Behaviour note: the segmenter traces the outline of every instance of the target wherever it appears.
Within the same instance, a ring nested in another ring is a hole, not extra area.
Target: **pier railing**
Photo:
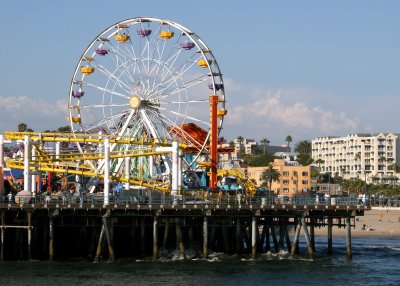
[[[109,205],[158,205],[215,205],[244,206],[263,205],[261,206],[280,205],[339,206],[357,206],[366,204],[354,197],[334,197],[321,200],[314,197],[295,197],[289,198],[287,197],[281,198],[273,196],[235,196],[231,195],[219,196],[206,196],[180,195],[176,196],[161,194],[156,195],[147,195],[127,196],[109,195]],[[101,192],[96,194],[66,195],[60,194],[47,196],[44,194],[37,195],[33,197],[14,195],[5,195],[0,197],[0,204],[3,207],[19,205],[56,205],[60,206],[67,205],[98,206],[104,205],[104,198]]]

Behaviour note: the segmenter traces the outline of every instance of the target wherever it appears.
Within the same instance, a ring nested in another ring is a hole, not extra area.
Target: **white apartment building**
[[[332,176],[337,175],[344,177],[345,179],[354,178],[359,178],[369,183],[380,181],[384,182],[387,178],[396,176],[395,172],[388,166],[399,163],[400,159],[397,153],[400,148],[399,134],[389,133],[372,134],[350,134],[345,137],[320,137],[312,141],[312,157],[316,166],[320,165],[321,173],[331,173]],[[322,160],[320,164],[318,164],[318,159]]]

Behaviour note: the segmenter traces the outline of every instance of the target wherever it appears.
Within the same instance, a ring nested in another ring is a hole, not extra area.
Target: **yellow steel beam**
[[[36,164],[34,165],[30,165],[29,169],[31,170],[44,171],[58,173],[79,175],[95,177],[104,178],[104,175],[82,170],[72,169],[70,167],[59,165],[46,165]],[[169,187],[162,186],[142,180],[127,179],[124,177],[120,177],[111,175],[110,177],[111,181],[118,182],[128,182],[133,185],[141,186],[165,192],[171,192]],[[23,162],[11,160],[7,160],[7,167],[11,168],[20,169],[24,169]]]
[[[103,159],[106,157],[103,155],[94,155],[90,156],[85,154],[78,153],[76,154],[67,155],[65,154],[60,154],[60,155],[59,159],[51,158],[45,158],[44,161],[42,157],[37,160],[33,160],[31,161],[37,163],[44,162],[50,162],[71,161],[75,161],[94,160],[98,160]],[[146,152],[148,153],[136,154],[135,153],[129,154],[122,154],[110,155],[110,159],[115,159],[119,158],[132,157],[153,156],[161,155],[166,154],[170,154],[170,152]],[[74,155],[76,156],[71,156]]]
[[[104,134],[100,136],[99,134],[82,134],[60,133],[51,133],[29,132],[19,132],[5,131],[4,134],[5,138],[11,140],[24,140],[25,135],[28,135],[30,140],[34,141],[53,142],[64,142],[87,143],[104,143],[104,138],[109,138],[110,143],[125,144],[137,145],[154,146],[165,146],[169,147],[172,146],[171,140],[166,140],[166,139],[159,143],[159,139],[151,138],[144,138],[138,139],[137,137],[123,136],[117,136],[120,138],[116,138],[117,135],[110,135]],[[180,143],[180,148],[184,150],[187,146],[186,144]]]

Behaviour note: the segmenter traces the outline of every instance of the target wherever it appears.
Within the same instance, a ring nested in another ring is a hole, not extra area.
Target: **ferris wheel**
[[[218,115],[217,120],[218,134],[222,127],[224,115],[226,114],[223,78],[217,62],[212,52],[197,34],[175,22],[154,18],[138,17],[119,22],[109,27],[95,37],[85,50],[79,60],[71,81],[68,104],[70,125],[73,133],[99,133],[122,137],[127,136],[152,138],[154,140],[175,140],[186,143],[189,153],[184,158],[184,168],[190,168],[201,154],[207,153],[207,146],[210,135],[210,94],[218,97]],[[154,173],[168,173],[170,168],[167,157],[161,158],[143,158],[131,161],[130,171],[145,176],[154,176]],[[140,146],[130,147],[114,144],[111,151],[122,151],[127,148],[140,148]],[[123,172],[124,164],[116,162],[111,164],[114,168],[114,172]],[[102,162],[91,162],[94,167],[101,168]],[[158,168],[153,166],[153,162],[159,162]],[[84,153],[82,146],[77,147]]]

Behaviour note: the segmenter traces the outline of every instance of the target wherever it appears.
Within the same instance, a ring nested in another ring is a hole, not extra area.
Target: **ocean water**
[[[103,285],[160,285],[164,286],[173,285],[206,285],[211,286],[218,285],[400,285],[400,238],[352,238],[352,245],[353,260],[346,259],[346,246],[344,238],[334,238],[334,255],[326,255],[327,249],[326,237],[316,237],[316,244],[317,254],[313,260],[301,257],[289,258],[287,253],[269,255],[265,254],[254,261],[245,256],[228,256],[217,253],[212,253],[209,259],[192,259],[180,260],[164,257],[157,261],[143,260],[120,260],[114,263],[92,263],[84,260],[72,261],[33,261],[29,262],[23,261],[0,263],[0,285],[38,285],[42,286],[51,285],[88,285],[92,286]],[[305,245],[300,245],[303,251]]]

